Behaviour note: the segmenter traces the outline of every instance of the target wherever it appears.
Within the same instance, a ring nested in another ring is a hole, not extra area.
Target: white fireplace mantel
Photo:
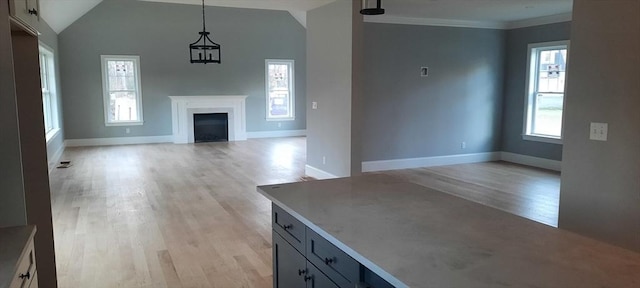
[[[247,139],[246,126],[246,95],[221,95],[219,96],[169,96],[172,103],[172,115],[173,141],[177,144],[194,143],[193,114],[212,113],[228,113],[229,141],[242,141]]]

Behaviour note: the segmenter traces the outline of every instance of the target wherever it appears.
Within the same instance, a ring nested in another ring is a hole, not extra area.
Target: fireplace
[[[227,114],[227,137],[228,141],[241,141],[246,140],[245,100],[247,96],[239,95],[222,95],[218,96],[170,96],[172,105],[172,126],[174,143],[196,143],[194,135],[194,115],[199,114],[215,114],[220,113]]]
[[[219,142],[228,141],[228,113],[203,113],[201,114],[193,114],[194,134],[194,143],[207,142]]]

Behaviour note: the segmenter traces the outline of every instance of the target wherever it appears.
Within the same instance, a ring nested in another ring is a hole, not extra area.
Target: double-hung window
[[[530,140],[554,143],[561,143],[562,131],[563,108],[565,92],[565,82],[567,75],[567,71],[568,41],[551,42],[531,44],[528,46],[529,54],[529,65],[526,90],[524,131],[523,138],[526,140]]]
[[[275,121],[280,120],[292,120],[295,118],[294,107],[294,95],[295,91],[294,86],[294,60],[274,60],[266,59],[266,66],[266,119]]]
[[[140,86],[140,60],[139,56],[119,56],[102,55],[101,58],[102,65],[104,102],[105,126],[128,125],[143,125],[142,108],[142,98]]]
[[[58,118],[57,108],[56,87],[54,60],[54,54],[50,49],[40,44],[39,49],[40,77],[41,81],[42,96],[44,123],[44,131],[47,141],[53,137],[59,129],[57,120]]]

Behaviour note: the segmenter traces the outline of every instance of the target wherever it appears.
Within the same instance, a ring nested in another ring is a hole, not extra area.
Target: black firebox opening
[[[194,118],[194,142],[198,143],[201,142],[217,142],[228,141],[228,113],[208,113],[206,114],[193,114]]]

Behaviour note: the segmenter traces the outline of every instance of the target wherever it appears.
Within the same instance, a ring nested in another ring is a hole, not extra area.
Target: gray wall
[[[559,23],[509,30],[507,34],[506,63],[504,89],[504,96],[502,136],[502,151],[556,160],[561,160],[562,144],[555,144],[524,140],[522,139],[524,115],[525,93],[528,62],[527,56],[528,52],[527,44],[564,40],[569,40],[570,32],[570,22]],[[570,66],[569,74],[573,72]]]
[[[0,171],[0,227],[23,225],[27,224],[26,208],[23,182],[21,149],[20,144],[16,96],[14,80],[12,46],[11,42],[4,39],[11,39],[11,31],[8,19],[8,5],[0,5],[0,40],[0,86],[0,163],[2,163],[2,167]],[[3,0],[3,4],[7,4]]]
[[[352,171],[352,89],[354,89],[352,76],[354,72],[352,53],[354,33],[353,27],[354,23],[354,4],[352,0],[339,0],[333,3],[309,11],[307,17],[307,52],[308,74],[307,93],[308,97],[307,150],[307,164],[337,176],[350,176]],[[310,104],[314,101],[318,103],[318,110],[312,110]],[[321,160],[326,156],[326,164]]]
[[[206,8],[207,30],[212,33],[213,40],[222,45],[222,64],[189,64],[188,44],[195,41],[202,26],[201,7],[196,5],[165,4],[140,1],[105,0],[58,35],[59,41],[66,139],[111,137],[171,135],[171,124],[170,95],[247,95],[247,131],[260,131],[306,129],[305,96],[306,63],[305,46],[305,30],[288,12],[280,11],[210,7]],[[141,61],[141,73],[144,125],[131,127],[131,134],[125,134],[125,127],[105,127],[104,119],[100,61],[100,54],[140,55]],[[266,122],[265,97],[265,62],[266,58],[277,59],[294,59],[296,68],[296,121],[281,121],[282,127],[278,128],[278,122]]]
[[[638,111],[640,101],[640,1],[617,1],[575,0],[571,36],[571,68],[568,76],[563,153],[562,184],[560,196],[559,227],[635,250],[640,251],[640,115]],[[608,122],[608,141],[604,142],[589,140],[589,122]]]
[[[53,50],[54,54],[54,65],[56,70],[55,74],[56,84],[55,82],[57,100],[56,104],[58,116],[57,119],[59,127],[61,130],[57,135],[49,140],[47,144],[47,149],[48,163],[54,161],[53,157],[63,149],[64,141],[64,131],[62,99],[60,75],[60,66],[58,48],[58,36],[48,24],[42,19],[40,19],[39,36],[39,41]]]
[[[365,23],[365,64],[364,75],[365,81],[363,133],[363,160],[368,161],[423,157],[496,151],[500,150],[500,135],[501,125],[505,32],[501,30]],[[429,66],[429,77],[420,77],[421,66]],[[466,142],[466,149],[461,149],[462,141]]]

